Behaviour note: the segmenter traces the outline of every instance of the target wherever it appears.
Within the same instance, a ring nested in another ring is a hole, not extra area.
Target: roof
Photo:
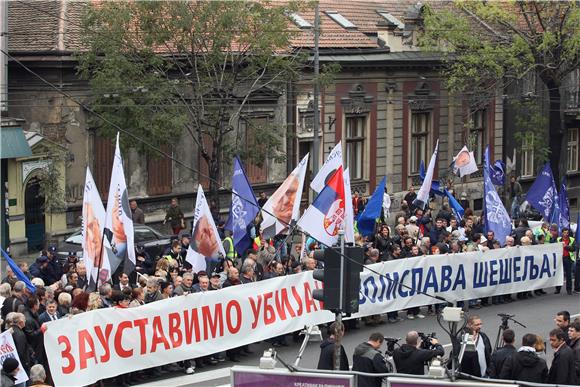
[[[14,127],[2,126],[0,129],[0,159],[7,159],[23,157],[28,157],[32,155],[32,152],[21,127]]]
[[[82,49],[80,37],[81,31],[80,27],[83,11],[91,3],[97,1],[85,0],[70,1],[64,0],[26,0],[9,2],[8,8],[9,50],[13,53],[29,54],[74,52]],[[377,48],[377,24],[386,20],[376,12],[384,10],[404,23],[405,14],[408,10],[410,16],[417,13],[415,5],[420,4],[420,0],[320,0],[320,20],[321,32],[319,44],[320,48]],[[289,20],[289,28],[298,33],[291,43],[293,48],[309,48],[314,46],[313,30],[302,30]],[[356,28],[348,29],[342,27],[328,16],[324,11],[336,11],[354,24]],[[305,20],[314,26],[314,9],[296,12]],[[273,4],[287,3],[287,0],[272,0]],[[307,0],[302,2],[307,5]]]

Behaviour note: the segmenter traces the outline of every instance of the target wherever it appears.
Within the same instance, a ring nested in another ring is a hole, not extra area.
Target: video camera
[[[394,353],[395,347],[401,339],[399,338],[395,338],[385,337],[385,341],[387,346],[386,354],[388,355],[392,355]]]
[[[436,339],[436,333],[434,332],[427,334],[422,332],[418,332],[418,335],[421,339],[420,349],[432,349],[436,346],[432,343],[432,339]]]

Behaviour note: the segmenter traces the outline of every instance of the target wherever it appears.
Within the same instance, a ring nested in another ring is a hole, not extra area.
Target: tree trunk
[[[559,83],[552,80],[545,83],[548,88],[550,102],[549,105],[549,135],[550,161],[553,174],[556,185],[559,186],[560,178],[565,175],[566,171],[567,155],[565,147],[566,143],[566,134],[564,129],[563,120],[561,112],[561,96],[559,88]]]
[[[219,139],[214,139],[213,142],[212,156],[209,163],[209,174],[210,188],[209,193],[210,201],[212,200],[215,202],[218,209],[220,208],[219,193],[219,189],[221,178],[221,167],[220,163],[221,157],[221,144]]]

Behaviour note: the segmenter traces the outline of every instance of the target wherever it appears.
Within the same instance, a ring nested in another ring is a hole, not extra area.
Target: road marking
[[[206,382],[211,380],[220,379],[230,376],[230,368],[228,367],[197,373],[191,375],[187,375],[151,382],[138,385],[144,387],[166,387],[170,381],[171,386],[177,387],[191,385],[193,384]]]

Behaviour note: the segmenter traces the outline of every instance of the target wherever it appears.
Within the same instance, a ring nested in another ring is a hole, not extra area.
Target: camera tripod
[[[514,319],[515,315],[510,315],[501,313],[497,315],[502,318],[501,319],[501,323],[499,327],[498,328],[498,332],[496,338],[495,345],[495,349],[498,349],[503,347],[504,346],[503,333],[506,329],[509,329],[508,321],[510,320],[524,328],[526,328],[526,326]]]

